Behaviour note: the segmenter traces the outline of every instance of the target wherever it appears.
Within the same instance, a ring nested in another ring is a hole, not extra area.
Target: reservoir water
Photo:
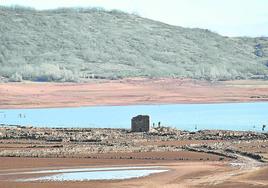
[[[26,109],[0,109],[0,124],[5,124],[22,125],[42,127],[67,127],[100,128],[130,128],[131,123],[130,121],[132,117],[141,114],[150,115],[151,124],[161,122],[161,125],[166,126],[175,127],[183,130],[208,129],[241,130],[250,130],[261,131],[262,125],[264,124],[268,125],[268,102],[262,102],[258,103],[234,103],[212,104],[182,104],[160,105],[142,105],[120,106],[105,106],[89,107],[67,108]]]

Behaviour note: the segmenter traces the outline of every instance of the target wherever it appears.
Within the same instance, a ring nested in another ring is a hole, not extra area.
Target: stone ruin
[[[150,128],[150,117],[147,115],[139,115],[137,116],[132,118],[131,123],[131,131],[134,132],[149,132]]]

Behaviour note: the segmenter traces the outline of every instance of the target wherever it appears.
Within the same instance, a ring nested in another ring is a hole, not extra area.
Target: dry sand
[[[157,104],[180,103],[205,103],[228,102],[268,101],[268,81],[240,80],[242,81],[211,82],[190,80],[172,79],[133,79],[93,81],[89,83],[8,83],[0,83],[0,108],[30,108],[53,107],[73,107],[82,106],[105,105],[120,105],[143,104]]]

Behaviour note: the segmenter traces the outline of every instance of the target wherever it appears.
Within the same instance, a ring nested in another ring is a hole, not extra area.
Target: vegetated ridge
[[[193,29],[170,25],[144,18],[137,15],[129,14],[118,11],[107,11],[97,8],[87,9],[79,8],[38,11],[33,9],[21,7],[0,7],[0,81],[20,81],[24,80],[39,81],[54,81],[58,82],[73,81],[85,81],[91,79],[115,79],[127,77],[166,77],[187,78],[211,80],[252,79],[268,79],[268,37],[255,38],[243,37],[225,37],[207,30],[195,28]]]

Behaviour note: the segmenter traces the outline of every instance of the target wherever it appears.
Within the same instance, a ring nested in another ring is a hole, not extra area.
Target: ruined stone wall
[[[132,118],[131,123],[131,131],[134,132],[149,132],[150,127],[150,123],[149,116],[147,115],[139,115],[137,116]]]

